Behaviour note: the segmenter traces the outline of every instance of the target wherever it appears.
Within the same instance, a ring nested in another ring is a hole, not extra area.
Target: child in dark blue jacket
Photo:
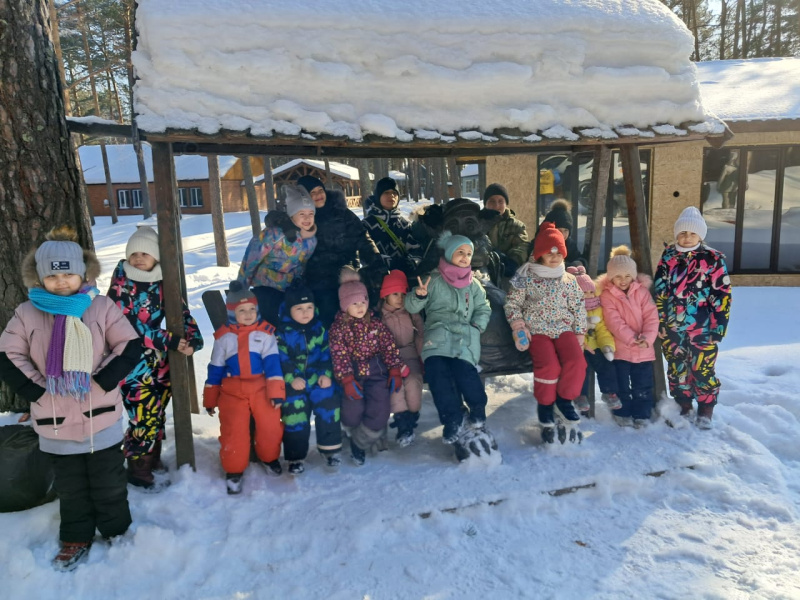
[[[315,426],[318,450],[326,459],[329,466],[334,467],[340,464],[341,437],[340,416],[341,401],[332,384],[332,366],[327,331],[323,326],[314,303],[313,293],[301,283],[289,287],[279,311],[278,346],[286,390],[286,400],[281,409],[284,426],[284,457],[289,464],[289,473],[298,474],[304,471],[303,462],[308,454],[310,431],[310,419],[312,410],[315,416]]]

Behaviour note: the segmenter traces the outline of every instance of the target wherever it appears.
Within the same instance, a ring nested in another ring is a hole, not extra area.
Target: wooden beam
[[[641,171],[639,147],[633,144],[624,146],[620,150],[628,213],[628,219],[633,255],[637,263],[638,271],[653,277],[654,273],[651,257],[650,233]],[[660,344],[656,343],[654,349],[657,357],[654,363],[655,391],[655,402],[667,394],[666,380]]]
[[[175,335],[185,336],[182,306],[186,286],[182,271],[182,250],[178,214],[178,197],[173,165],[173,153],[168,143],[154,143],[152,147],[154,184],[157,207],[157,217],[159,233],[159,245],[163,275],[165,313],[167,329]],[[177,461],[178,467],[188,463],[195,469],[195,457],[193,444],[191,414],[191,387],[195,387],[195,382],[189,378],[190,368],[187,356],[169,349],[170,380],[173,397],[173,419]]]
[[[131,125],[127,124],[95,123],[79,121],[75,121],[67,118],[68,130],[72,133],[88,135],[100,137],[116,137],[131,138],[133,135]],[[140,132],[140,140],[146,140],[144,132]]]

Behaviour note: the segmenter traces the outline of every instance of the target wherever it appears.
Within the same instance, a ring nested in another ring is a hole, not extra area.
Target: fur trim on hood
[[[607,286],[613,285],[608,279],[607,274],[601,274],[595,281],[597,297],[604,291]],[[648,275],[644,273],[639,273],[635,281],[645,288],[648,289],[652,288],[653,282],[652,278]]]
[[[33,248],[25,257],[22,262],[22,277],[23,283],[26,288],[43,287],[42,283],[39,279],[36,268],[35,255],[37,248]],[[86,266],[85,281],[94,283],[101,272],[101,266],[94,252],[89,250],[83,249],[83,259]]]

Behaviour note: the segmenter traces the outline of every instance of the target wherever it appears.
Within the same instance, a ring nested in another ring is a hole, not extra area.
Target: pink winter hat
[[[620,245],[612,250],[607,266],[607,277],[611,280],[618,275],[629,274],[634,281],[637,277],[638,271],[636,263],[631,256],[631,250],[625,245]]]
[[[595,292],[596,288],[594,282],[588,275],[584,267],[582,266],[567,267],[567,272],[574,275],[582,291],[587,292]]]
[[[369,304],[368,293],[366,287],[361,281],[360,277],[357,271],[349,267],[345,267],[340,274],[340,285],[338,293],[339,297],[341,311],[346,312],[349,306],[362,301]]]

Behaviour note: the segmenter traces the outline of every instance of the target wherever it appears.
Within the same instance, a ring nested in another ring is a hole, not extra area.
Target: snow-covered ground
[[[792,314],[800,299],[797,288],[736,288],[730,328],[717,365],[723,385],[713,431],[704,432],[687,425],[673,430],[660,419],[646,430],[619,429],[602,406],[596,420],[582,423],[588,439],[580,446],[542,448],[536,431],[530,374],[489,379],[490,424],[503,453],[502,465],[456,464],[450,448],[443,445],[431,398],[426,392],[417,443],[369,457],[365,466],[358,469],[347,458],[336,473],[329,472],[312,450],[304,475],[272,478],[254,464],[246,474],[244,494],[227,497],[218,458],[218,419],[202,415],[192,416],[197,466],[176,471],[170,421],[165,449],[174,484],[158,496],[131,489],[129,496],[134,522],[130,532],[110,546],[98,540],[87,563],[68,575],[54,572],[48,563],[57,550],[58,502],[20,513],[0,514],[0,578],[3,598],[81,599],[204,598],[456,599],[487,598],[706,598],[711,599],[800,598],[800,504],[800,447],[797,443],[800,379],[795,358],[800,352],[800,325]],[[181,221],[191,306],[209,345],[194,356],[200,386],[213,335],[199,297],[206,289],[223,289],[238,267],[216,268],[209,215],[195,215]],[[93,231],[104,273],[102,290],[137,221],[129,217],[113,227],[102,217]],[[248,214],[225,215],[231,259],[238,262],[251,235]],[[548,491],[592,484],[571,494],[552,496]],[[669,401],[663,411],[679,422]],[[2,425],[16,419],[0,414]]]

